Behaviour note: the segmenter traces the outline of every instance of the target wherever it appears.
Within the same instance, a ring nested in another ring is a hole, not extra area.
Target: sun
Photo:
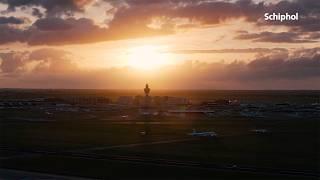
[[[169,53],[161,52],[161,47],[157,46],[147,45],[145,46],[141,46],[130,49],[129,50],[127,56],[128,54],[128,65],[134,68],[144,70],[153,70],[163,66],[170,63],[171,57],[167,54]]]

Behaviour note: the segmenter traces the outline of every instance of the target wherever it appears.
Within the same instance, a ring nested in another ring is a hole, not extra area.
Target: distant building
[[[143,104],[144,98],[143,96],[139,95],[137,96],[135,96],[133,102],[133,103],[135,106],[139,106]]]
[[[171,105],[188,105],[190,103],[188,99],[183,97],[165,97],[166,99],[166,104]]]
[[[133,105],[134,101],[133,97],[131,96],[120,96],[117,101],[117,104],[122,105]]]
[[[143,88],[145,96],[138,95],[133,97],[131,96],[120,96],[117,100],[117,104],[119,105],[123,105],[139,107],[139,112],[142,114],[158,114],[155,112],[164,112],[171,108],[172,109],[176,109],[178,105],[179,107],[184,106],[190,105],[190,102],[188,98],[182,97],[159,96],[151,96],[150,94],[151,90],[148,84],[147,83],[144,89]]]
[[[240,102],[237,100],[221,99],[217,99],[219,100],[208,101],[202,102],[201,106],[205,108],[213,109],[218,108],[225,108],[227,106],[240,106]]]
[[[72,104],[83,105],[100,105],[107,104],[111,103],[111,100],[109,98],[103,97],[86,97],[78,96],[80,97],[76,96],[78,97],[73,97],[69,99],[63,100],[65,101]]]

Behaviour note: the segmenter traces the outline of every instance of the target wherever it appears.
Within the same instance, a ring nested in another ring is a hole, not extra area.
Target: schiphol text
[[[287,13],[283,14],[279,13],[265,13],[264,16],[264,20],[267,21],[282,21],[280,22],[285,21],[298,21],[299,19],[299,13],[291,14]]]

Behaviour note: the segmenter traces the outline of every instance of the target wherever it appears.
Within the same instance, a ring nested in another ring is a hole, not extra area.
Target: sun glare
[[[128,53],[128,65],[134,68],[145,70],[153,70],[164,65],[169,64],[170,60],[171,60],[168,53],[161,52],[161,48],[157,46],[141,46],[130,49]]]

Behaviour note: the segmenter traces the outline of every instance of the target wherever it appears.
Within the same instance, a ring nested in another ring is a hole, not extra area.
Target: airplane
[[[264,129],[254,129],[250,131],[253,132],[257,134],[265,134],[269,132],[268,130]]]
[[[217,134],[214,132],[197,132],[194,128],[192,133],[189,133],[187,134],[195,137],[217,137]]]

